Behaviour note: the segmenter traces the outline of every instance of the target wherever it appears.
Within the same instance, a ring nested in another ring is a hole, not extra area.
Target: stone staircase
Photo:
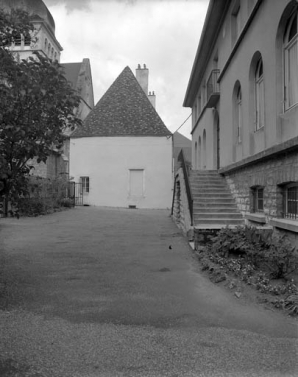
[[[193,199],[193,211],[194,229],[219,229],[223,227],[244,225],[244,219],[240,212],[224,178],[217,173],[219,172],[212,170],[192,170],[189,177],[191,190]]]

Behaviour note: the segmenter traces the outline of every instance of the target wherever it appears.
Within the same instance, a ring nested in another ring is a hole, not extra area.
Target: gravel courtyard
[[[201,274],[198,264],[193,258],[187,241],[173,223],[168,211],[154,210],[139,210],[81,207],[41,217],[14,219],[0,219],[0,376],[39,377],[191,377],[198,376],[273,377],[298,375],[298,321],[238,299],[222,288],[213,284]]]

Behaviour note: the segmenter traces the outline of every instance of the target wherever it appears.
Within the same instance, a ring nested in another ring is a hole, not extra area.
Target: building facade
[[[25,59],[32,55],[32,50],[37,51],[50,59],[60,61],[60,57],[62,48],[55,36],[55,22],[50,12],[42,0],[0,0],[0,7],[5,10],[16,9],[21,9],[25,11],[30,15],[32,24],[34,25],[34,32],[32,32],[32,39],[25,39],[20,35],[15,41],[11,48],[16,54],[19,59]]]
[[[298,45],[297,23],[298,5],[296,0],[211,0],[209,6],[201,38],[192,70],[183,106],[192,107],[192,169],[203,170],[216,170],[225,177],[241,211],[248,223],[256,225],[265,224],[270,225],[295,237],[298,231]]]
[[[34,27],[31,40],[25,38],[21,35],[15,41],[9,49],[13,52],[18,60],[25,59],[31,56],[36,51],[52,60],[56,60],[60,63],[62,48],[55,36],[55,22],[50,12],[42,0],[0,0],[0,7],[6,11],[13,9],[21,9],[27,12]],[[73,88],[77,91],[81,98],[80,106],[74,110],[76,116],[83,121],[94,106],[93,88],[92,81],[91,68],[89,59],[83,59],[82,62],[62,64],[65,72],[65,76]],[[69,177],[69,138],[67,138],[62,148],[58,150],[53,148],[51,153],[48,157],[46,163],[42,162],[38,163],[35,158],[29,162],[32,167],[31,174],[44,178],[54,179],[61,176]],[[69,136],[70,132],[66,130],[66,135]]]
[[[70,174],[80,186],[84,204],[100,206],[143,208],[170,208],[172,197],[172,135],[161,120],[154,107],[155,99],[155,94],[148,94],[148,80],[149,70],[139,66],[136,71],[136,78],[129,67],[125,68],[89,114],[85,120],[82,128],[78,129],[71,135],[70,144]]]

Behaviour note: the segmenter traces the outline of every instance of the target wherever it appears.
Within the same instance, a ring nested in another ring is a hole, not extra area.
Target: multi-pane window
[[[264,188],[259,186],[255,187],[254,186],[251,190],[252,194],[252,211],[255,212],[263,212],[264,208]]]
[[[26,35],[24,38],[24,45],[26,46],[30,46],[31,44],[31,36],[30,35]]]
[[[241,86],[239,85],[236,96],[236,113],[237,131],[237,139],[239,143],[242,141],[242,97]]]
[[[263,68],[263,62],[261,57],[258,62],[256,67],[255,78],[255,109],[256,121],[256,125],[255,129],[258,130],[264,126],[265,122],[264,96],[264,89]]]
[[[284,217],[292,219],[298,219],[298,183],[294,183],[285,187],[285,193],[284,191],[285,196],[284,211]]]
[[[86,177],[82,177],[80,178],[82,190],[83,193],[89,193],[89,177],[85,176]]]
[[[289,19],[287,25],[286,30],[284,36],[284,96],[285,110],[289,109],[289,108],[298,103],[298,46],[297,23],[297,9]]]
[[[15,46],[21,46],[22,42],[22,37],[20,33],[19,35],[18,35],[14,38],[14,42]]]

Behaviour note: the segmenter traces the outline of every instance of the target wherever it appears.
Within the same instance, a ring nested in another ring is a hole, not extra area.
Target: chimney
[[[156,106],[156,96],[154,92],[153,90],[153,92],[149,92],[148,98],[155,110]]]
[[[143,69],[140,64],[138,64],[138,68],[136,70],[136,78],[138,82],[144,91],[147,96],[148,94],[148,83],[149,71],[144,63]]]

